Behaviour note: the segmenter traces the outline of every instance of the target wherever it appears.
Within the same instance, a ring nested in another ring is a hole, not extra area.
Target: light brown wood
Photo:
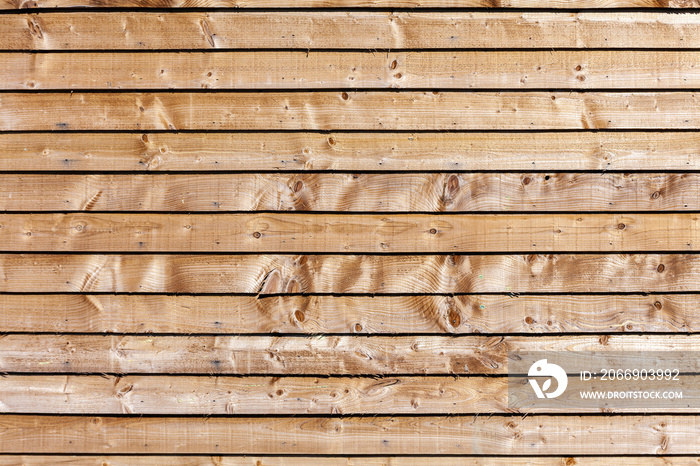
[[[438,456],[424,457],[350,457],[346,458],[336,457],[289,456],[285,457],[266,456],[262,457],[248,456],[243,457],[229,456],[96,456],[83,455],[79,456],[1,455],[0,465],[7,466],[20,464],[28,466],[47,464],[105,466],[148,466],[165,463],[175,466],[306,466],[310,465],[335,466],[460,466],[468,465],[479,466],[501,465],[506,466],[569,466],[573,465],[592,466],[608,466],[620,458],[614,457],[492,457],[481,458],[477,457],[442,457]],[[671,464],[685,466],[697,466],[700,459],[696,457],[657,457],[643,456],[633,457],[627,456],[624,460],[627,466],[667,466]]]
[[[570,354],[565,361],[572,360],[571,370],[583,369],[574,358],[580,359],[579,352],[610,352],[608,367],[620,363],[620,352],[625,352],[624,362],[628,364],[638,358],[640,364],[648,362],[649,358],[639,352],[667,351],[686,352],[700,351],[700,338],[696,335],[603,335],[489,336],[327,336],[200,336],[7,334],[0,340],[3,372],[12,373],[205,374],[238,375],[382,375],[417,374],[457,375],[507,374],[508,352],[556,351]],[[683,372],[697,372],[699,364],[695,358],[688,358],[674,367]]]
[[[453,293],[588,292],[700,292],[700,254],[606,254],[455,255],[428,256],[344,255],[118,255],[0,254],[0,292],[74,292],[211,293],[245,293],[258,294],[303,293]]]
[[[389,378],[309,377],[258,377],[126,376],[24,376],[8,375],[0,379],[1,413],[100,414],[219,415],[362,414],[385,413],[442,414],[507,412],[508,379],[504,377],[393,377]]]
[[[361,130],[494,130],[611,129],[700,129],[700,95],[687,92],[637,93],[573,92],[400,92],[333,92],[290,93],[268,92],[214,93],[0,93],[0,131],[125,130]]]
[[[0,417],[0,449],[5,452],[66,453],[79,452],[97,454],[109,451],[137,454],[148,453],[253,454],[364,454],[383,455],[406,454],[429,455],[451,454],[540,455],[586,455],[593,449],[601,455],[637,454],[682,454],[697,455],[700,451],[700,428],[697,416],[560,416],[494,417],[482,416],[414,417],[284,418],[183,418],[93,417],[9,415]]]
[[[403,212],[473,212],[488,211],[523,212],[580,211],[700,211],[700,173],[548,173],[529,172],[525,173],[284,173],[187,174],[164,176],[136,175],[14,174],[0,174],[0,211],[143,211],[147,212],[244,211]]]
[[[127,12],[119,14],[96,12],[45,13],[0,16],[0,28],[4,33],[2,50],[114,50],[135,49],[146,50],[274,48],[315,49],[336,48],[351,49],[510,48],[699,48],[700,38],[696,33],[700,19],[695,13],[668,14],[661,12],[586,12],[575,13],[537,12],[383,12],[359,11],[306,12],[300,11],[268,12],[230,12]]]
[[[552,1],[532,0],[293,0],[133,0],[111,0],[107,3],[101,0],[0,0],[0,9],[55,8],[89,7],[96,8],[109,7],[132,8],[288,8],[323,8],[327,7],[340,8],[372,8],[485,8],[493,7],[506,8],[645,8],[695,8],[699,3],[695,0],[556,0]]]
[[[3,170],[46,171],[182,171],[337,170],[358,171],[503,170],[700,170],[700,134],[693,132],[574,132],[570,133],[420,133],[412,134],[390,133],[334,133],[328,134],[306,133],[229,133],[65,134],[0,134],[0,165]],[[539,186],[536,178],[532,186]]]
[[[0,252],[58,251],[63,252],[187,252],[268,253],[356,253],[362,254],[401,253],[563,252],[662,251],[700,251],[700,224],[697,213],[583,214],[464,214],[445,216],[430,214],[339,214],[252,213],[240,214],[130,214],[96,213],[36,214],[0,214]]]
[[[697,311],[698,295],[602,295],[511,296],[489,295],[444,296],[192,296],[126,295],[15,295],[0,294],[0,328],[7,332],[41,332],[178,333],[190,334],[203,333],[287,333],[355,333],[359,334],[424,333],[531,333],[536,334],[568,332],[602,333],[619,332],[700,332],[700,316]]]
[[[650,403],[642,408],[623,403],[620,407],[605,401],[591,402],[582,405],[579,394],[583,391],[612,389],[609,381],[597,382],[581,381],[578,375],[570,375],[566,393],[542,406],[534,406],[532,400],[509,400],[509,377],[468,377],[422,376],[374,377],[252,377],[138,376],[6,375],[0,379],[1,409],[2,414],[78,414],[101,415],[127,414],[144,415],[301,415],[412,414],[436,415],[513,413],[543,414],[618,413],[700,413],[696,388],[700,378],[696,375],[681,375],[679,380],[653,383],[653,390],[683,392],[682,404],[664,406]],[[638,390],[645,384],[620,382],[613,386],[615,390]],[[521,377],[527,386],[526,377]]]
[[[244,51],[213,53],[202,52],[188,53],[0,53],[0,61],[6,65],[0,72],[0,89],[12,90],[61,89],[295,89],[356,88],[529,89],[660,89],[695,89],[700,87],[700,53],[693,51],[639,51],[627,50],[549,51],[441,51],[377,53],[371,52]]]

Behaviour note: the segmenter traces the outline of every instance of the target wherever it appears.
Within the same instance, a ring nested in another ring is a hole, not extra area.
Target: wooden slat
[[[240,211],[434,212],[525,211],[535,212],[558,211],[700,211],[700,175],[691,173],[531,173],[436,173],[348,174],[344,173],[260,174],[239,173],[156,176],[144,175],[0,174],[0,211],[149,211],[153,212]]]
[[[125,456],[53,455],[49,456],[35,455],[0,455],[0,465],[7,466],[20,464],[28,466],[51,464],[69,465],[120,466],[150,466],[154,464],[167,464],[175,466],[350,466],[462,466],[466,465],[479,466],[501,465],[506,466],[557,466],[570,465],[593,466],[609,466],[612,462],[619,461],[618,457],[489,457],[483,458],[471,457],[438,456],[388,457],[371,456],[353,457],[274,456],[255,457],[247,455],[243,457],[238,456]],[[666,466],[670,463],[683,466],[697,466],[698,457],[626,456],[624,460],[627,466]]]
[[[700,316],[697,311],[698,295],[604,295],[509,296],[489,295],[447,296],[257,296],[66,295],[0,295],[0,327],[6,332],[67,332],[154,333],[242,333],[378,333],[382,334],[401,333],[563,333],[656,332],[700,332]]]
[[[342,92],[285,93],[274,92],[206,93],[0,93],[0,131],[125,130],[376,130],[494,130],[611,129],[700,129],[700,95],[682,92],[643,93],[480,92]]]
[[[64,416],[7,415],[0,418],[0,451],[12,453],[31,451],[37,453],[85,453],[100,454],[109,451],[138,454],[146,453],[269,454],[364,454],[385,455],[406,454],[429,455],[452,454],[537,455],[586,455],[593,451],[600,455],[700,454],[700,422],[698,416],[559,416],[493,417],[482,416],[418,417],[283,418],[165,418],[111,417],[99,418]]]
[[[5,65],[0,71],[0,89],[15,90],[60,89],[281,89],[365,88],[522,89],[594,89],[598,88],[641,89],[695,89],[700,87],[700,53],[692,51],[554,51],[507,51],[485,52],[464,51],[402,52],[378,53],[364,52],[247,51],[212,53],[201,52],[184,54],[180,53],[0,53],[0,62]]]
[[[279,48],[312,49],[338,48],[351,49],[475,48],[699,48],[700,38],[696,32],[700,22],[700,16],[694,13],[667,14],[662,12],[587,12],[571,14],[548,12],[378,12],[354,11],[310,12],[286,11],[282,12],[126,12],[120,14],[93,12],[48,13],[0,16],[0,28],[4,33],[1,50],[86,50],[137,49],[146,50]]]
[[[1,409],[2,414],[78,414],[101,415],[135,414],[140,415],[295,415],[417,414],[434,415],[510,413],[531,414],[638,413],[672,413],[699,414],[698,397],[694,390],[700,382],[698,375],[683,375],[677,380],[653,383],[654,390],[684,394],[682,403],[665,407],[651,403],[647,406],[611,405],[607,400],[581,404],[580,392],[610,390],[610,381],[597,382],[581,381],[578,375],[570,376],[566,393],[543,406],[532,401],[515,401],[517,408],[508,406],[509,377],[462,377],[443,376],[355,377],[252,377],[140,376],[6,375],[0,379]],[[616,391],[639,390],[639,382],[626,384],[620,381],[615,387]]]
[[[697,213],[655,214],[464,214],[445,216],[430,214],[310,214],[276,213],[214,214],[141,214],[83,213],[49,214],[0,214],[0,252],[56,251],[67,252],[216,252],[239,253],[432,253],[531,252],[700,251],[700,224]]]
[[[700,351],[700,338],[696,335],[621,335],[472,336],[315,336],[311,337],[277,336],[173,336],[9,334],[0,338],[1,372],[29,373],[193,374],[252,375],[370,375],[423,374],[454,375],[507,374],[508,352],[541,351],[576,352],[613,352],[607,364],[620,364],[619,352],[625,352],[624,361],[627,365],[635,360],[635,352],[652,351]],[[698,364],[693,357],[676,367],[682,372],[697,372]],[[639,364],[647,363],[649,358],[639,353]]]
[[[69,465],[120,466],[150,466],[154,464],[169,464],[175,466],[351,466],[460,466],[468,465],[477,466],[567,466],[571,465],[592,466],[608,466],[615,461],[619,461],[619,457],[513,457],[478,457],[432,456],[390,457],[370,456],[354,457],[274,456],[193,456],[127,456],[53,455],[49,456],[35,455],[0,455],[0,465],[7,466],[20,464],[28,466],[51,464]],[[626,456],[624,460],[627,466],[666,466],[670,463],[683,466],[697,466],[698,457]]]
[[[67,8],[82,7],[101,8],[108,7],[131,8],[288,8],[358,8],[489,8],[493,7],[506,8],[602,8],[694,8],[699,5],[693,0],[556,0],[552,1],[534,0],[293,0],[145,0],[110,0],[108,4],[101,0],[0,0],[0,9]]]
[[[504,377],[416,377],[364,378],[256,377],[128,376],[119,378],[112,376],[24,376],[8,375],[0,379],[0,413],[94,414],[226,415],[355,414],[390,413],[441,414],[507,412],[508,379]]]
[[[265,294],[292,293],[475,293],[564,292],[700,292],[700,254],[663,254],[471,255],[420,256],[304,255],[117,255],[0,254],[0,292],[87,292],[200,293],[242,293]]]
[[[678,132],[575,132],[570,133],[427,133],[411,134],[389,133],[337,133],[327,134],[305,133],[205,133],[183,134],[160,133],[136,134],[31,134],[0,134],[0,166],[2,170],[53,171],[87,170],[110,171],[293,170],[401,171],[458,170],[700,170],[700,133]]]

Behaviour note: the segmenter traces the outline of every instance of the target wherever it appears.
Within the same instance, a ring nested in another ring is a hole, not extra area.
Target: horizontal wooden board
[[[145,50],[273,48],[316,49],[386,49],[477,48],[699,48],[700,38],[696,33],[700,18],[695,12],[669,15],[663,12],[587,12],[562,14],[553,12],[390,12],[353,11],[309,12],[298,11],[270,12],[238,12],[127,12],[117,15],[101,12],[82,12],[5,15],[0,16],[0,30],[5,31],[1,50],[87,50],[136,49]]]
[[[138,454],[146,453],[269,454],[331,454],[335,455],[362,454],[385,455],[405,454],[428,455],[452,454],[533,455],[587,455],[594,449],[600,455],[635,454],[698,454],[700,450],[700,429],[698,416],[545,416],[509,417],[466,416],[434,417],[264,418],[183,418],[93,417],[8,415],[0,417],[0,448],[3,452],[14,453],[29,451],[37,453],[85,453],[100,454],[109,451]]]
[[[6,65],[0,72],[0,89],[11,90],[104,89],[268,89],[380,88],[503,89],[658,89],[695,89],[700,87],[700,53],[693,51],[639,51],[627,50],[549,51],[447,51],[377,53],[369,52],[246,51],[211,53],[204,52],[186,53],[0,53],[0,61]]]
[[[359,334],[424,333],[532,333],[687,332],[700,332],[700,316],[697,311],[699,295],[597,295],[515,296],[487,295],[435,296],[194,296],[127,295],[14,295],[0,294],[0,327],[6,332],[43,332],[174,333],[194,334],[199,333],[303,333],[355,333]]]
[[[697,213],[578,214],[462,214],[449,216],[430,214],[305,214],[283,213],[205,214],[144,214],[94,213],[0,214],[0,252],[58,251],[63,252],[180,252],[271,253],[348,253],[371,254],[396,253],[573,252],[646,251],[700,251],[700,224]]]
[[[452,375],[507,374],[508,353],[513,351],[612,352],[609,364],[619,364],[619,352],[625,352],[624,362],[629,365],[639,351],[700,351],[700,338],[696,335],[634,335],[460,336],[335,336],[321,335],[309,337],[276,336],[200,336],[7,334],[0,339],[3,372],[19,373],[202,374],[259,375],[369,375],[424,374]],[[698,362],[690,357],[682,367],[676,367],[682,372],[697,371]],[[639,354],[639,364],[646,363],[650,358]]]
[[[690,173],[458,173],[304,173],[288,174],[266,173],[186,174],[163,176],[137,175],[17,174],[0,174],[0,211],[134,211],[149,212],[314,211],[339,212],[504,212],[588,211],[700,211],[700,174]]]
[[[464,377],[445,376],[353,377],[251,377],[143,376],[6,375],[0,379],[1,414],[13,414],[168,415],[307,415],[406,414],[440,415],[512,413],[528,414],[641,413],[699,413],[697,389],[700,375],[681,375],[679,379],[653,383],[654,390],[683,393],[682,403],[663,407],[653,403],[635,406],[629,403],[618,406],[604,400],[581,404],[580,393],[593,390],[604,391],[611,388],[610,381],[581,381],[578,375],[570,376],[565,394],[543,405],[509,396],[509,378],[476,376]],[[614,390],[640,389],[640,382],[626,384],[619,382]],[[527,385],[526,377],[520,378]]]
[[[489,8],[493,7],[506,8],[611,8],[695,8],[699,4],[694,0],[556,0],[552,1],[534,0],[293,0],[127,0],[110,0],[108,4],[101,0],[0,0],[0,9],[67,8],[81,7],[100,8],[108,7],[131,8],[294,8],[373,8]]]
[[[371,456],[353,457],[287,456],[206,456],[189,455],[185,456],[127,456],[53,455],[49,456],[35,455],[0,455],[0,465],[7,466],[20,464],[28,466],[43,465],[48,463],[66,465],[111,466],[147,466],[164,463],[175,466],[354,466],[462,466],[466,465],[479,466],[501,465],[506,466],[561,466],[567,461],[583,466],[607,466],[612,462],[618,461],[618,457],[513,457],[470,457],[436,456],[390,457]],[[689,466],[697,466],[698,457],[625,456],[625,464],[631,466],[666,466],[672,461],[674,465]]]
[[[74,133],[16,134],[10,133],[0,134],[0,165],[4,171],[162,171],[283,170],[294,171],[317,170],[377,171],[486,170],[700,170],[700,134],[692,132],[611,132],[533,133],[483,133],[420,133],[412,134],[390,133],[202,133],[90,134]],[[539,186],[536,179],[533,186]]]
[[[700,254],[579,254],[481,255],[401,256],[371,255],[121,255],[0,254],[0,292],[75,292],[208,293],[240,293],[265,294],[296,293],[435,293],[610,292],[700,292]]]
[[[137,376],[116,377],[112,376],[26,376],[8,375],[0,379],[1,413],[96,414],[224,415],[357,414],[387,413],[444,414],[506,412],[508,381],[506,377],[404,377],[382,378],[247,377]]]
[[[128,130],[132,131],[151,130],[506,130],[607,129],[700,129],[700,95],[687,92],[642,93],[578,92],[423,92],[407,91],[399,93],[387,91],[365,92],[332,92],[285,93],[281,92],[187,93],[0,93],[0,131]]]

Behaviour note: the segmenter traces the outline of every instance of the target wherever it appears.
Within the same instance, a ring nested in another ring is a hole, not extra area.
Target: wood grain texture
[[[304,214],[282,213],[210,214],[130,214],[94,213],[34,214],[0,214],[0,252],[56,251],[61,252],[210,252],[241,253],[346,253],[369,254],[398,253],[484,253],[553,252],[700,251],[700,224],[697,213],[585,214],[464,214],[445,216],[430,214]]]
[[[10,133],[0,134],[0,165],[4,171],[140,171],[144,172],[175,171],[345,170],[350,171],[511,170],[700,170],[700,134],[693,132],[629,132],[511,133],[418,133],[412,134],[390,133],[198,133],[92,134],[70,133],[16,134]]]
[[[563,292],[700,292],[700,254],[579,254],[481,255],[401,256],[369,255],[118,255],[0,254],[0,292],[58,292],[225,293],[278,294],[289,293],[365,293],[372,294],[395,293],[478,293]]]
[[[506,8],[611,8],[698,8],[698,0],[556,0],[552,1],[532,0],[293,0],[126,0],[111,0],[107,3],[103,0],[0,0],[0,9],[68,8],[81,7],[100,8],[109,7],[132,8],[296,8],[412,8],[489,8],[493,7]]]
[[[291,49],[342,49],[519,48],[699,48],[700,38],[696,33],[700,18],[695,12],[670,15],[662,12],[585,12],[564,14],[552,12],[382,12],[353,11],[309,12],[291,11],[273,12],[128,12],[117,15],[101,12],[44,13],[0,16],[0,30],[5,31],[1,50],[93,50],[134,49],[145,50],[278,48]]]
[[[0,93],[0,131],[129,130],[390,130],[495,130],[614,129],[700,129],[700,95],[687,92],[639,93],[573,92],[400,92],[333,92],[289,93],[274,92],[196,93]]]
[[[683,454],[696,455],[700,452],[700,429],[697,416],[529,416],[524,418],[473,416],[431,417],[271,418],[179,418],[95,417],[9,415],[0,417],[0,450],[9,453],[31,451],[38,453],[81,453],[103,454],[106,450],[137,454],[149,453],[250,454],[366,454],[381,455],[404,454],[429,455],[451,454],[540,455],[584,455],[594,449],[602,455],[635,454]]]
[[[277,211],[374,212],[457,212],[646,211],[700,211],[700,173],[452,173],[294,173],[174,174],[169,176],[129,175],[25,174],[0,174],[0,211],[66,211],[212,212]]]
[[[497,295],[437,296],[200,296],[120,295],[0,295],[0,328],[7,332],[174,333],[192,334],[253,333],[318,334],[323,333],[382,334],[403,333],[476,333],[485,334],[518,333],[546,334],[554,333],[667,332],[700,332],[700,316],[697,312],[698,295],[609,295],[503,296]]]
[[[337,336],[319,335],[311,337],[249,336],[196,336],[7,334],[0,339],[1,371],[10,373],[179,374],[246,375],[441,375],[507,375],[508,352],[555,351],[572,354],[561,358],[581,358],[578,352],[610,353],[606,367],[620,363],[620,353],[624,351],[624,361],[628,366],[638,358],[639,364],[647,363],[650,358],[641,352],[666,351],[700,352],[700,338],[696,335],[557,335],[535,336]],[[694,357],[677,363],[681,372],[698,372],[699,364]],[[571,367],[580,368],[575,359]]]
[[[614,457],[495,457],[459,457],[443,456],[391,457],[369,456],[355,457],[271,456],[258,457],[254,456],[237,457],[233,456],[128,456],[53,455],[49,456],[35,455],[0,455],[0,466],[15,466],[19,464],[28,466],[43,465],[48,463],[64,465],[113,466],[148,466],[165,463],[175,466],[354,466],[460,466],[468,465],[477,466],[567,466],[567,463],[584,466],[606,466],[619,459]],[[667,466],[671,464],[685,466],[696,466],[700,461],[699,457],[625,456],[625,464],[632,466]]]
[[[0,53],[0,62],[6,64],[0,71],[0,89],[10,90],[103,89],[292,89],[359,88],[524,89],[695,89],[700,87],[700,53],[693,51],[638,51],[628,50],[550,51],[443,51],[378,53],[368,52],[245,51],[212,53],[203,52],[189,53]]]
[[[508,379],[504,377],[402,377],[380,378],[333,377],[329,378],[307,377],[260,377],[124,376],[23,376],[9,375],[0,379],[0,413],[94,414],[219,415],[279,415],[302,414],[328,415],[389,413],[442,414],[503,412],[507,410]]]

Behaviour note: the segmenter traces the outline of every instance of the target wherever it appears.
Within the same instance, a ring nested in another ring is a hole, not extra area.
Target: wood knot
[[[663,306],[661,302],[660,301],[656,301],[654,302],[654,306],[657,310],[661,310]]]
[[[305,318],[305,314],[300,310],[297,310],[294,312],[294,316],[298,322],[304,322]]]
[[[397,60],[393,60],[390,65],[390,69],[393,70],[397,68],[398,64]]]
[[[354,332],[358,333],[362,331],[363,330],[363,326],[359,323],[356,323],[353,327]]]
[[[665,266],[663,264],[659,264],[657,268],[657,272],[659,273],[663,273],[665,269]]]
[[[143,134],[141,138],[141,139],[144,143],[148,143],[149,141],[149,139],[147,135],[145,134]]]
[[[401,79],[402,78],[402,74],[400,73],[396,73],[394,77],[397,79]]]
[[[528,315],[525,319],[526,324],[531,325],[535,322],[533,318],[529,316]]]
[[[349,98],[349,96],[347,92],[343,92],[341,95],[342,99],[344,100],[348,100]]]
[[[619,223],[617,226],[618,229],[620,230],[624,230],[626,227],[627,226],[623,223]]]
[[[607,335],[601,335],[599,339],[599,343],[602,345],[607,345],[609,341],[609,336]]]
[[[651,199],[658,199],[660,196],[660,192],[658,191],[652,192]]]
[[[296,194],[297,193],[302,190],[303,186],[303,182],[300,180],[294,184],[293,190]]]
[[[431,228],[429,231],[430,234],[435,235],[437,232],[438,231],[434,228]]]
[[[581,65],[577,65],[575,69],[576,71],[580,71],[582,70],[582,66]]]
[[[451,308],[448,313],[448,320],[451,326],[455,328],[458,328],[461,324],[461,318],[460,313],[456,310],[452,308]]]
[[[259,239],[261,237],[261,233],[256,231],[256,232],[253,233],[253,237],[257,239]]]
[[[532,178],[526,177],[522,179],[522,184],[526,186],[530,184]]]
[[[335,138],[331,137],[329,137],[327,141],[330,146],[334,146],[336,143],[336,142]]]

